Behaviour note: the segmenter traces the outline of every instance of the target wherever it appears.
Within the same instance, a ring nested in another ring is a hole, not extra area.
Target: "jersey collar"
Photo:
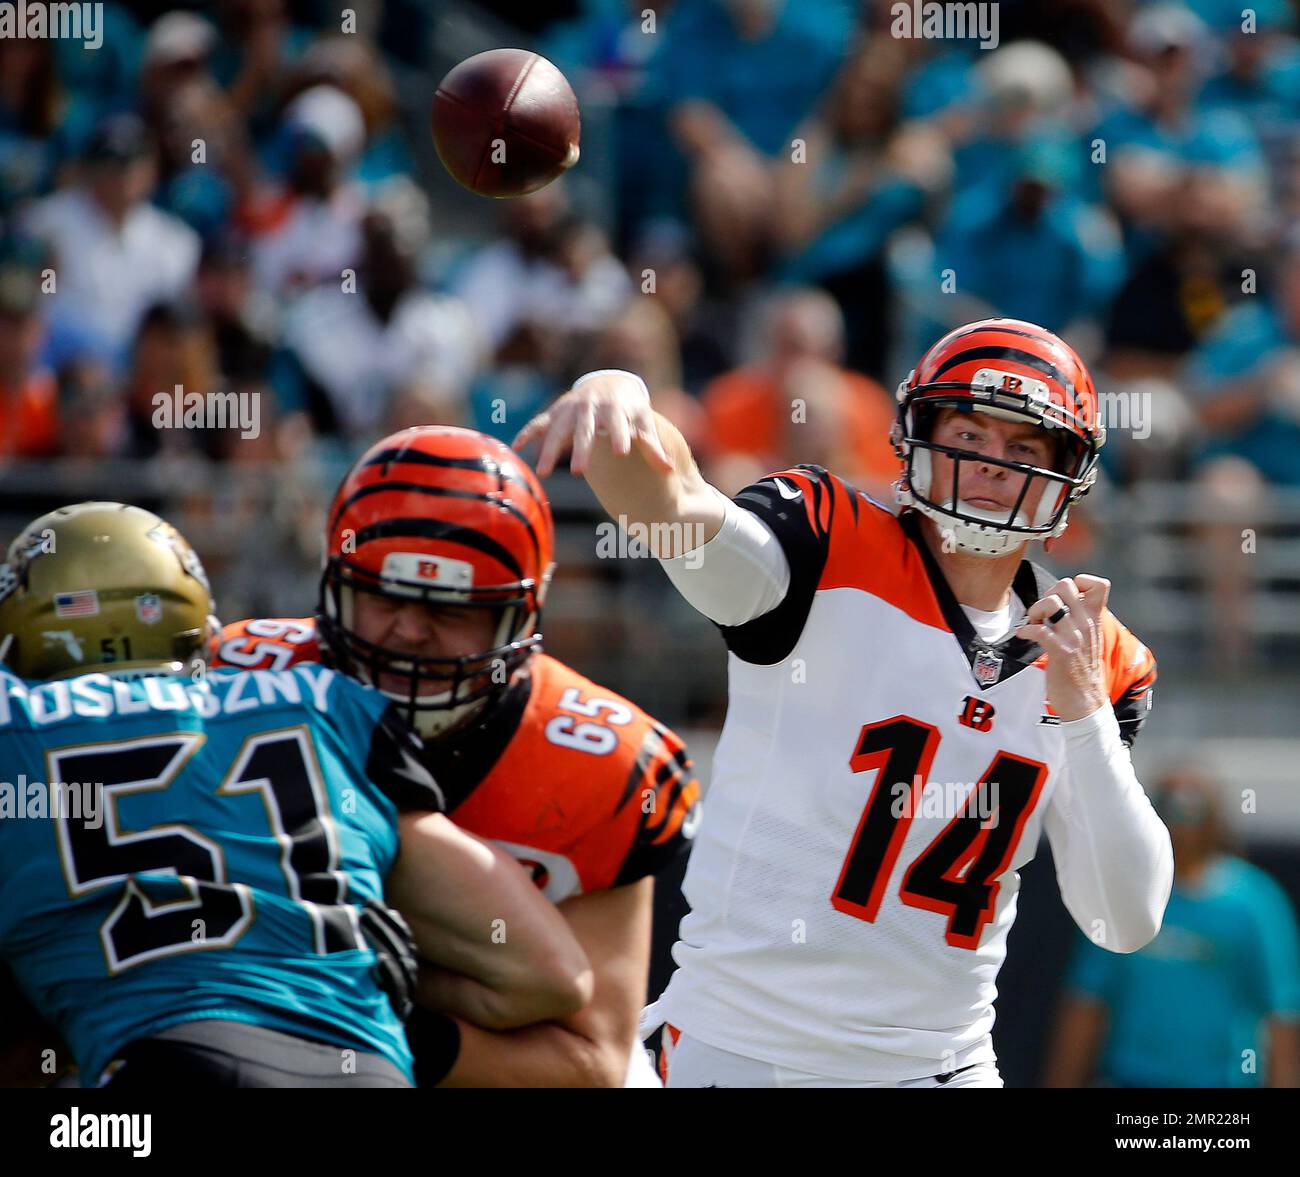
[[[1035,662],[1043,653],[1041,645],[1015,636],[1014,631],[998,643],[989,643],[980,638],[952,591],[938,563],[921,534],[919,512],[907,511],[899,518],[903,530],[918,552],[941,613],[969,664],[976,684],[983,690],[1002,682]],[[1013,579],[1012,590],[1027,608],[1044,596],[1057,579],[1045,569],[1027,560],[1022,560]]]

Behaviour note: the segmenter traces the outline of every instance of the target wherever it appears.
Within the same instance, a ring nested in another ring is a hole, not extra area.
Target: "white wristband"
[[[649,390],[643,379],[635,373],[617,369],[603,369],[586,373],[573,382],[571,387],[576,389],[586,382],[600,376],[610,375],[625,376],[636,382],[646,402],[649,403],[650,397]]]

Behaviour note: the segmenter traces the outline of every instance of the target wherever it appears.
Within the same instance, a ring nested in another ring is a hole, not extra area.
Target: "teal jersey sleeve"
[[[410,1075],[410,1056],[402,1027],[373,975],[374,955],[359,930],[358,909],[378,897],[398,850],[397,813],[404,809],[441,809],[441,796],[414,754],[418,748],[382,696],[317,664],[280,671],[214,672],[202,683],[168,675],[116,681],[98,673],[44,685],[0,678],[0,764],[11,779],[0,790],[0,950],[37,1009],[58,1027],[79,1062],[85,1084],[93,1084],[119,1047],[176,1023],[199,1018],[237,1019],[385,1056]]]

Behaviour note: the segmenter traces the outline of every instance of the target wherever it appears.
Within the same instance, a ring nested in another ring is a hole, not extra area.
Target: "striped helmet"
[[[424,735],[437,735],[479,708],[508,685],[511,673],[541,644],[541,611],[553,570],[554,533],[549,503],[533,470],[504,443],[471,429],[427,425],[398,432],[377,442],[352,467],[335,494],[326,523],[325,555],[318,607],[319,632],[335,666],[365,682],[379,686],[381,674],[409,684],[401,694],[383,691],[403,706],[412,725]],[[493,647],[467,656],[419,657],[364,640],[352,629],[355,591],[435,605],[482,607],[498,613]]]
[[[891,436],[905,469],[897,487],[899,503],[935,519],[963,550],[986,555],[1000,555],[1029,540],[1059,536],[1067,527],[1069,506],[1083,497],[1095,482],[1099,451],[1105,440],[1095,385],[1084,364],[1072,348],[1054,334],[1032,323],[1007,318],[992,318],[952,330],[931,347],[897,390],[898,414]],[[1031,423],[1051,432],[1057,458],[1050,469],[1008,459],[985,457],[974,451],[934,443],[932,430],[940,410],[947,408],[982,412],[1005,419]],[[1017,501],[1006,512],[986,510],[958,500],[957,491],[962,461],[977,461],[1026,475]],[[938,451],[954,460],[951,485],[933,486],[931,454]],[[1021,509],[1034,477],[1048,483],[1031,519]]]

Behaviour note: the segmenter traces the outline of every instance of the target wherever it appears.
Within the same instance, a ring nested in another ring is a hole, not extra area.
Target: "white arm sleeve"
[[[1065,905],[1078,926],[1099,946],[1121,953],[1135,952],[1158,934],[1173,880],[1173,855],[1169,833],[1151,805],[1136,776],[1111,705],[1105,705],[1089,717],[1060,724],[1065,737],[1067,765],[1043,821],[1055,859],[1058,883]]]
[[[736,626],[775,610],[785,597],[790,585],[790,566],[783,550],[772,530],[756,516],[727,499],[722,527],[710,541],[677,557],[659,561],[675,587],[694,608],[719,625]]]

